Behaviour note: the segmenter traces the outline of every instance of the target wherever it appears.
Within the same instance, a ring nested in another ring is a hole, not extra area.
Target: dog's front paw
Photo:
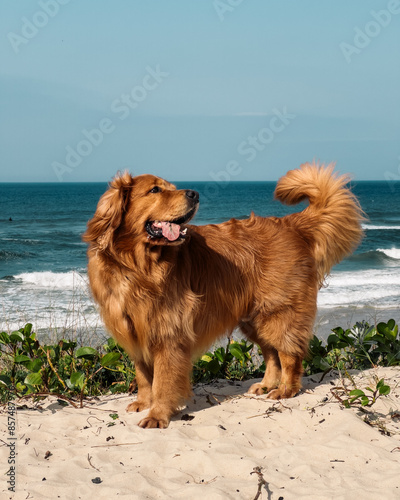
[[[290,387],[283,384],[281,384],[278,388],[271,391],[267,394],[267,398],[275,400],[284,399],[290,398],[294,396],[300,391],[300,387]]]
[[[251,386],[247,392],[250,394],[259,395],[264,395],[268,394],[271,390],[276,388],[278,387],[280,382],[279,379],[270,379],[268,380],[253,384]]]
[[[127,406],[126,411],[129,412],[140,412],[149,408],[150,406],[150,404],[138,401],[134,401]]]
[[[263,395],[267,393],[268,393],[269,389],[266,387],[265,387],[260,383],[255,383],[254,385],[253,383],[247,392],[247,393],[257,395]]]
[[[167,428],[170,422],[166,419],[160,418],[156,418],[150,416],[150,415],[147,417],[142,419],[139,423],[139,427],[146,429],[154,428],[158,428],[163,429]]]

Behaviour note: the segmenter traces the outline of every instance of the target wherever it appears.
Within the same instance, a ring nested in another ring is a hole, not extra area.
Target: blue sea
[[[107,188],[107,183],[0,183],[0,331],[19,328],[27,321],[32,322],[36,330],[63,333],[102,330],[101,321],[88,289],[86,270],[86,245],[80,240],[87,222],[93,215],[99,198]],[[363,181],[354,183],[353,189],[368,217],[364,225],[365,237],[356,253],[334,268],[327,282],[329,286],[320,290],[318,302],[320,313],[339,312],[346,314],[373,309],[396,319],[400,319],[400,183]],[[198,225],[225,221],[233,217],[241,219],[248,217],[251,211],[263,216],[282,216],[288,213],[301,210],[303,206],[287,207],[273,200],[274,182],[236,182],[224,183],[176,183],[178,187],[196,189],[200,194],[200,208],[193,223]]]

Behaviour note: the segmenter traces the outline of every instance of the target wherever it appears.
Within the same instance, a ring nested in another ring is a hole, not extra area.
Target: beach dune
[[[345,409],[330,390],[343,384],[337,374],[329,374],[320,383],[321,375],[303,378],[303,391],[295,398],[279,401],[268,400],[263,396],[245,395],[246,391],[254,381],[238,382],[219,381],[213,384],[196,386],[192,400],[172,421],[168,430],[142,430],[137,425],[143,414],[128,414],[124,410],[133,397],[127,395],[107,396],[85,402],[85,407],[81,409],[60,405],[55,397],[47,398],[39,403],[24,400],[17,402],[17,445],[16,494],[7,491],[7,421],[5,410],[1,416],[1,461],[4,472],[0,498],[27,499],[120,499],[257,499],[286,500],[303,498],[308,500],[351,499],[360,494],[364,500],[380,498],[387,500],[400,498],[400,376],[399,368],[378,368],[353,374],[360,389],[373,384],[373,377],[384,378],[391,389],[389,396],[381,398],[364,413],[357,408]]]

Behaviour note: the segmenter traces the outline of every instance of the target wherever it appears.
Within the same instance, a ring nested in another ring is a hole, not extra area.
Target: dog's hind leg
[[[263,378],[261,382],[253,384],[248,391],[248,392],[252,394],[261,395],[266,393],[279,386],[281,379],[281,365],[277,350],[271,346],[266,346],[260,343],[260,347],[263,355],[266,367],[265,373]]]
[[[274,399],[289,398],[298,393],[301,387],[302,365],[302,357],[296,356],[277,351],[274,347],[263,348],[261,347],[265,361],[266,369],[262,382],[253,384],[247,392],[258,395],[267,394],[267,398]]]
[[[146,409],[150,408],[152,399],[153,368],[144,363],[144,361],[135,361],[136,380],[138,387],[138,391],[137,400],[128,405],[125,411],[132,412],[140,412]]]
[[[261,382],[253,384],[250,388],[248,392],[252,394],[261,395],[278,387],[281,379],[281,366],[277,350],[271,345],[262,340],[251,323],[242,323],[240,326],[242,330],[250,340],[258,344],[261,349],[265,363],[266,368],[264,376]]]
[[[279,352],[279,357],[282,369],[282,376],[278,388],[272,390],[266,395],[270,399],[274,399],[289,398],[296,395],[301,390],[301,379],[303,371],[302,362],[302,356],[296,356],[282,352]]]
[[[313,317],[304,314],[298,315],[291,307],[267,316],[261,315],[253,319],[254,329],[250,333],[243,329],[248,336],[259,344],[264,356],[266,367],[265,375],[262,381],[251,386],[248,392],[259,395],[265,394],[272,399],[290,398],[298,393],[301,387],[301,379],[303,371],[302,362],[307,350]]]

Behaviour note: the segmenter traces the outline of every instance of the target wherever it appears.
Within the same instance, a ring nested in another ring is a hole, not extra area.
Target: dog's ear
[[[126,210],[130,192],[135,180],[127,171],[123,173],[118,173],[110,183],[109,188],[99,200],[94,217],[88,222],[86,231],[82,237],[83,241],[91,243],[96,243],[99,249],[103,250],[110,245],[114,232],[121,224],[125,210]]]

